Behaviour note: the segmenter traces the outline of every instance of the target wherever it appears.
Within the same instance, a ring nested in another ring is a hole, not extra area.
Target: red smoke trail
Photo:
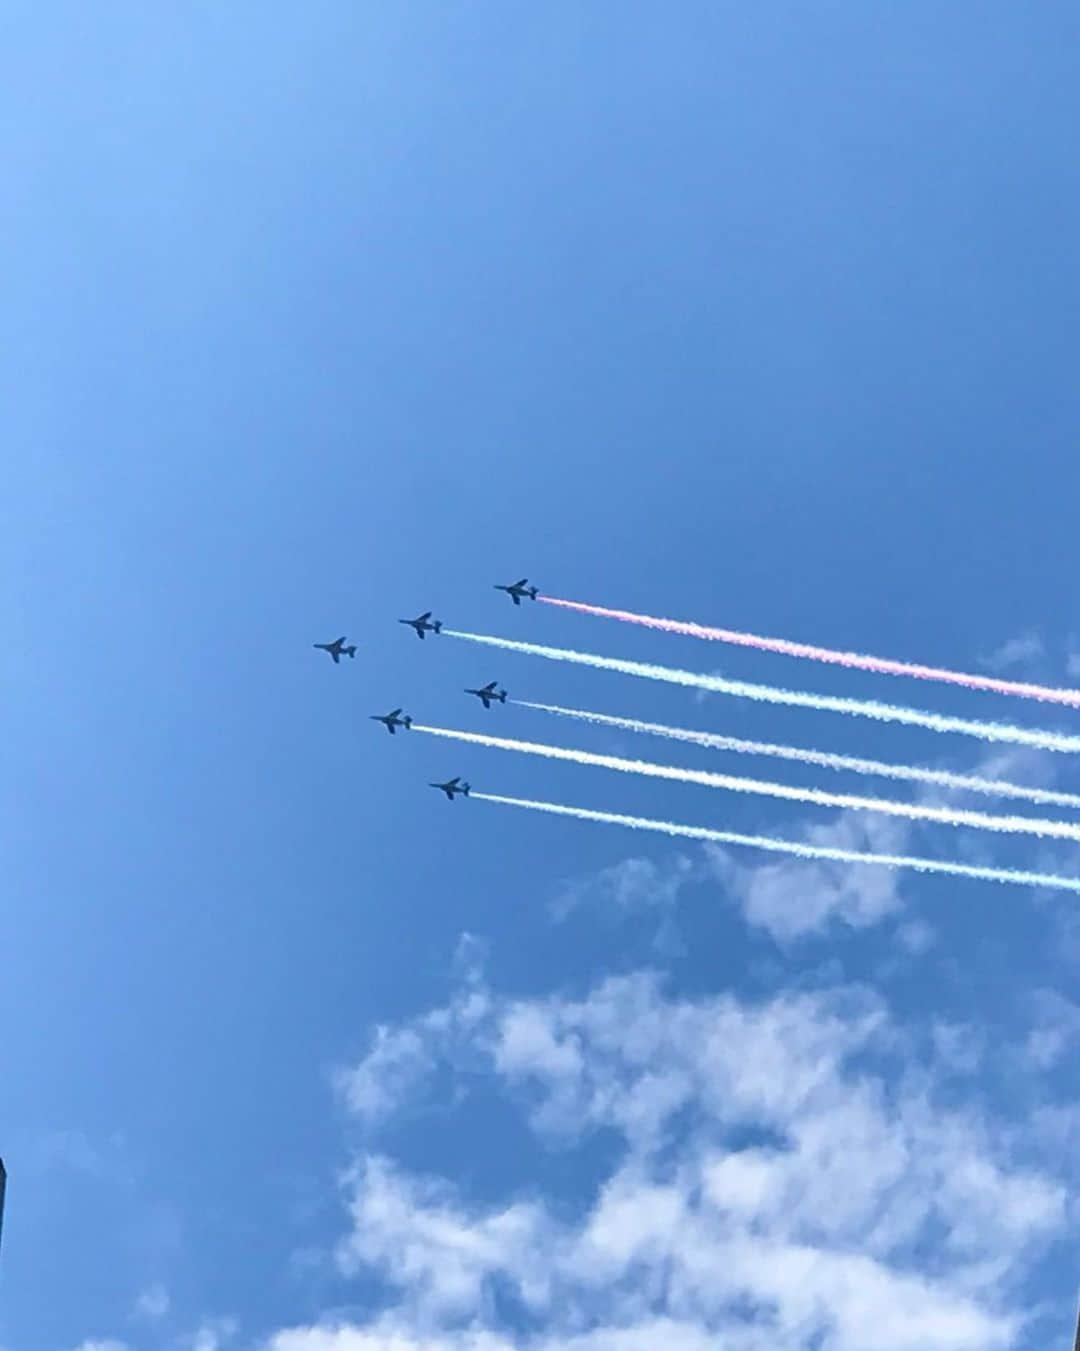
[[[966,673],[852,652],[846,652],[783,639],[769,638],[745,632],[650,616],[546,596],[537,596],[542,603],[595,616],[614,619],[665,632],[748,647],[753,649],[823,662],[874,673],[911,677],[954,684],[969,689],[1017,696],[1080,708],[1080,690],[1071,690]]]

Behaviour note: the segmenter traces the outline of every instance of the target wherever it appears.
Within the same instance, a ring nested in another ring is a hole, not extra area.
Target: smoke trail
[[[968,791],[1029,801],[1038,804],[1080,809],[1080,795],[919,767],[893,764],[838,754],[754,741],[526,700],[509,700],[512,704],[598,725],[639,733],[655,735],[712,749],[775,757],[834,770],[886,777],[894,780],[925,783],[952,790]]]
[[[1064,753],[1080,752],[1080,737],[1035,729],[1027,729],[995,722],[973,721],[885,703],[799,692],[683,670],[468,632],[443,629],[444,635],[501,649],[563,662],[580,664],[599,669],[770,703],[828,711],[921,727],[941,733],[959,733],[990,742],[1004,742]]]
[[[1080,842],[1080,824],[1016,816],[999,816],[958,809],[931,806],[810,789],[698,770],[687,769],[508,738],[418,724],[413,722],[412,731],[491,748],[517,752],[617,771],[748,794],[767,796],[821,806],[870,811],[917,821],[929,821],[955,827],[970,827],[1010,834],[1025,834]]]
[[[960,672],[863,654],[836,650],[788,640],[769,638],[745,632],[700,625],[696,623],[666,619],[551,597],[540,596],[539,600],[550,605],[600,617],[611,618],[661,631],[748,647],[759,650],[839,665],[852,669],[949,683],[969,689],[1018,696],[1080,708],[1080,690],[1071,690]]]
[[[926,873],[939,873],[978,880],[1080,892],[1080,880],[1019,870],[999,869],[912,857],[869,853],[767,837],[752,836],[647,818],[643,818],[552,803],[477,792],[472,792],[473,799],[589,821],[625,826],[631,829],[657,832],[670,836],[752,848],[793,855],[807,859],[823,859],[836,862],[870,864],[898,868],[907,868]]]

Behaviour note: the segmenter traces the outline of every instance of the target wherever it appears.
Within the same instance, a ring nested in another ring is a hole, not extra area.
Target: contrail
[[[632,829],[656,832],[670,836],[759,849],[803,858],[911,869],[926,873],[939,873],[979,880],[1080,892],[1080,880],[1019,870],[999,869],[905,856],[869,853],[767,837],[752,836],[654,819],[618,814],[541,801],[523,799],[474,791],[470,796],[474,799],[588,821],[624,826]]]
[[[1064,689],[961,672],[863,654],[836,650],[788,640],[769,638],[745,632],[656,617],[552,597],[538,596],[546,604],[595,616],[615,619],[660,631],[753,648],[759,650],[839,665],[852,669],[949,683],[969,689],[1023,697],[1080,708],[1080,690]]]
[[[920,767],[895,764],[790,746],[759,742],[583,710],[525,700],[509,700],[511,704],[597,725],[606,726],[637,733],[654,735],[711,749],[774,757],[833,770],[885,777],[893,780],[924,783],[951,790],[967,791],[1028,801],[1041,805],[1080,809],[1080,795]]]
[[[626,773],[821,806],[877,812],[916,821],[927,821],[957,827],[969,827],[999,832],[1080,841],[1080,824],[1019,816],[1000,816],[965,810],[917,804],[831,792],[672,766],[472,732],[423,725],[413,722],[412,731],[491,748],[528,754]]]
[[[505,650],[634,676],[763,702],[835,712],[878,720],[922,727],[940,733],[959,733],[990,742],[1004,742],[1064,753],[1080,752],[1080,736],[1070,735],[994,722],[973,721],[880,702],[799,692],[652,664],[545,646],[487,635],[443,629],[444,635]]]

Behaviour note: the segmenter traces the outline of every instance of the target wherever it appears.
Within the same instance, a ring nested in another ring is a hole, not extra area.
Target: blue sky
[[[1075,6],[506,4],[135,5],[9,4],[3,15],[4,438],[10,475],[2,537],[9,829],[2,834],[6,973],[0,985],[0,1147],[11,1172],[0,1274],[0,1345],[7,1351],[259,1347],[296,1351],[630,1351],[646,1347],[857,1351],[1066,1344],[1078,1275],[1080,927],[1069,899],[952,881],[770,862],[476,803],[448,805],[421,785],[459,771],[487,789],[752,831],[902,843],[914,852],[1076,869],[1068,851],[848,818],[401,736],[391,743],[366,715],[401,704],[424,720],[725,769],[723,757],[642,744],[513,709],[470,708],[460,687],[497,678],[521,697],[966,771],[985,764],[974,747],[926,733],[726,700],[412,636],[393,621],[431,606],[451,625],[772,682],[1068,728],[1069,714],[787,662],[507,603],[489,585],[527,573],[551,593],[971,670],[1025,637],[1008,670],[1063,683],[1079,646],[1076,499],[1080,46]],[[1008,773],[1080,789],[1071,764],[1011,756]],[[356,661],[336,669],[309,645],[344,632],[360,643]]]

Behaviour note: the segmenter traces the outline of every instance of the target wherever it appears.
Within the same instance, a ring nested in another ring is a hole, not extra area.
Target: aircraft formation
[[[997,811],[982,811],[953,802],[836,790],[830,782],[815,786],[635,758],[485,732],[421,723],[399,708],[369,716],[393,735],[405,731],[495,750],[756,797],[999,834],[1080,843],[1080,821]],[[1080,753],[1080,734],[942,713],[916,707],[730,678],[726,676],[449,628],[429,611],[401,621],[421,639],[442,634],[453,640],[735,698],[826,713],[1055,752]],[[670,726],[606,712],[510,698],[506,689],[493,680],[462,691],[483,704],[486,719],[495,704],[643,736],[659,737],[708,749],[787,761],[839,773],[918,784],[1080,811],[1080,793],[908,763],[898,763],[805,746],[756,741],[701,729]],[[428,784],[452,802],[458,797],[562,817],[802,858],[863,864],[1080,893],[1080,877],[1016,867],[998,867],[935,856],[912,856],[860,850],[781,835],[750,835],[714,827],[476,790],[460,776]],[[517,608],[526,598],[550,607],[707,642],[720,642],[808,662],[822,662],[876,674],[944,683],[972,690],[1080,707],[1080,691],[972,673],[613,608],[543,594],[524,577],[509,584],[495,584]],[[344,637],[313,645],[338,663],[358,649]]]
[[[494,703],[505,704],[508,691],[493,680],[481,687],[466,688],[463,692],[476,697],[488,711]],[[442,621],[433,617],[433,612],[429,610],[412,619],[398,619],[400,623],[413,629],[419,639],[424,640],[429,632],[439,636],[443,626]],[[524,577],[509,585],[496,584],[494,589],[505,592],[518,607],[524,599],[536,600],[539,590]],[[381,723],[392,736],[399,730],[411,730],[413,719],[401,709],[397,708],[386,714],[369,715],[371,720]],[[344,635],[329,643],[314,643],[313,647],[328,653],[335,664],[339,664],[343,654],[355,658],[356,644],[346,644]],[[457,776],[444,782],[432,782],[428,786],[443,792],[449,801],[454,801],[458,795],[469,797],[471,785]]]

